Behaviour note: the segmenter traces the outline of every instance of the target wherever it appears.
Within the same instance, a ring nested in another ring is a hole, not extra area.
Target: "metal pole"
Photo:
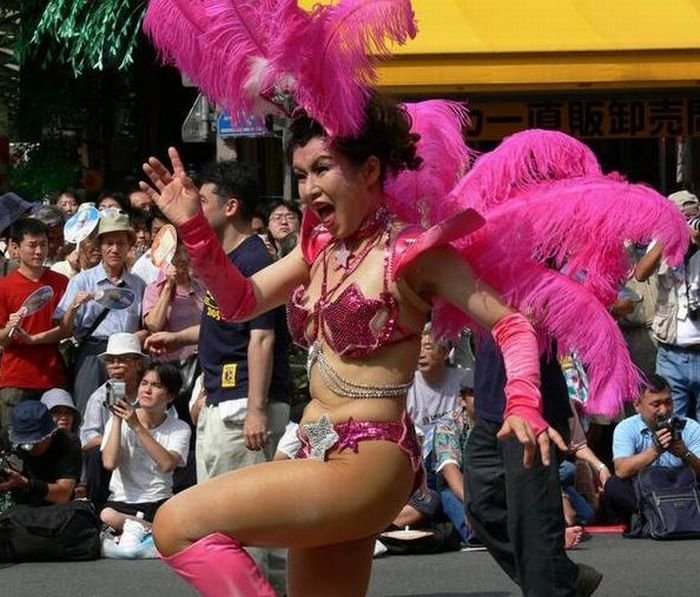
[[[666,136],[659,138],[659,175],[661,194],[668,195],[667,167],[667,147]]]
[[[289,130],[288,126],[284,126],[282,134],[283,169],[283,195],[286,200],[292,200],[292,174],[291,165],[286,158],[285,151],[289,138]]]

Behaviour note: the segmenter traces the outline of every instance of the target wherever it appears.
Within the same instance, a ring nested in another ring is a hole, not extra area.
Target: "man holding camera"
[[[94,391],[87,402],[84,418],[80,428],[80,437],[85,463],[85,481],[87,485],[87,496],[96,504],[100,505],[106,501],[109,491],[110,473],[103,468],[100,447],[107,423],[111,415],[109,406],[121,399],[133,404],[136,400],[137,393],[147,355],[141,352],[141,345],[137,335],[130,333],[115,333],[110,336],[105,352],[100,354],[99,358],[104,365],[109,379]]]
[[[22,467],[3,466],[0,470],[0,492],[12,491],[15,503],[39,506],[51,504],[66,503],[72,498],[74,489],[81,472],[81,461],[80,448],[76,439],[66,432],[58,429],[48,409],[43,403],[36,401],[25,401],[16,406],[12,413],[10,433],[10,441],[22,461]]]
[[[613,457],[615,473],[606,483],[604,490],[607,502],[625,522],[639,509],[632,479],[642,470],[650,466],[677,467],[689,466],[696,474],[700,474],[700,423],[675,414],[670,386],[664,378],[656,374],[649,377],[649,385],[634,403],[637,414],[625,419],[618,424],[613,434]]]
[[[644,282],[656,272],[658,276],[658,294],[652,326],[653,335],[658,344],[656,372],[668,380],[676,414],[700,420],[700,250],[700,201],[696,195],[684,190],[669,195],[669,199],[679,208],[688,221],[691,241],[682,266],[672,268],[661,259],[662,246],[656,242],[652,243],[647,252],[639,261],[634,270],[634,278],[639,282]]]

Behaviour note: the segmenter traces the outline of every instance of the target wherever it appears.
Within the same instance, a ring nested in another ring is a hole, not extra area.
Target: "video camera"
[[[106,398],[103,404],[108,408],[115,405],[119,400],[126,400],[126,384],[123,380],[110,379],[105,383],[106,391]]]

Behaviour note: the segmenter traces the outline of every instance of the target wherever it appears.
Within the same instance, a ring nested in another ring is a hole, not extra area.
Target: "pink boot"
[[[172,556],[161,558],[178,574],[195,588],[203,597],[276,597],[276,594],[265,577],[260,571],[253,560],[243,548],[240,542],[222,533],[214,533],[203,538]]]

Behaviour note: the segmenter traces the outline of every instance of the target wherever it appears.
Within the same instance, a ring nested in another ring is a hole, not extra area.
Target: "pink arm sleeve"
[[[507,380],[505,388],[506,404],[503,420],[512,415],[520,416],[528,422],[537,436],[550,426],[542,417],[542,403],[540,391],[540,372],[539,353],[536,335],[533,328],[524,316],[519,313],[515,313],[502,318],[492,329],[492,334],[503,355]]]
[[[252,283],[232,264],[223,251],[219,242],[204,216],[200,211],[198,214],[178,227],[181,238],[190,258],[192,265],[197,273],[200,280],[206,285],[216,301],[222,316],[226,320],[242,320],[252,313],[256,305],[256,300]]]

